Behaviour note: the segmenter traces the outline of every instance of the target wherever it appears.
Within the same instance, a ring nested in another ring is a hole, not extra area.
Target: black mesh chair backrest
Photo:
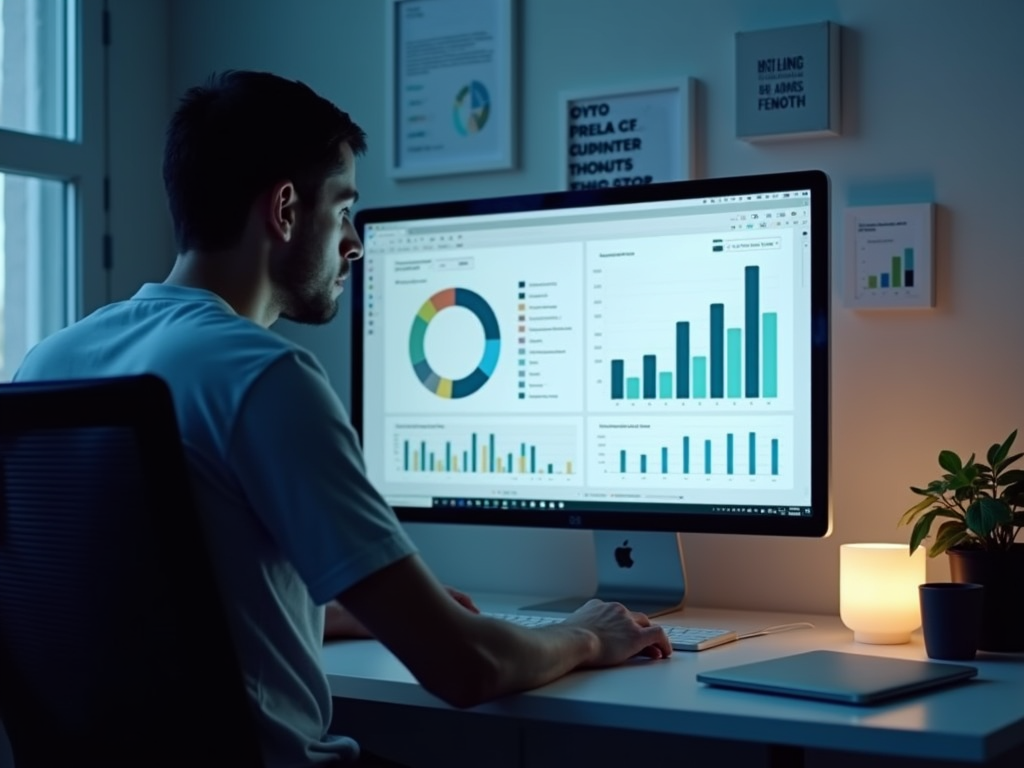
[[[261,764],[256,731],[192,494],[170,392],[162,379],[149,375],[100,380],[0,385],[0,717],[11,740],[16,768],[43,766],[240,766]]]

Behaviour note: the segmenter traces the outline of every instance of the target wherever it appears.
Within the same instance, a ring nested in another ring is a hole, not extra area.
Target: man
[[[560,625],[533,631],[482,616],[463,594],[442,587],[422,562],[388,506],[365,477],[357,438],[320,365],[311,354],[267,329],[281,316],[305,323],[325,323],[335,315],[351,261],[362,256],[350,212],[357,199],[355,157],[365,151],[365,133],[343,112],[302,84],[266,73],[231,71],[187,92],[168,126],[163,174],[179,255],[164,283],[144,285],[130,300],[108,306],[47,339],[30,352],[16,376],[19,381],[156,373],[170,385],[204,524],[251,698],[258,711],[262,746],[269,766],[353,763],[359,748],[351,739],[326,735],[331,718],[330,692],[318,661],[328,603],[331,636],[375,636],[395,654],[427,690],[454,706],[465,708],[499,695],[538,686],[579,667],[613,665],[640,653],[658,659],[672,652],[663,631],[619,605],[592,601]]]

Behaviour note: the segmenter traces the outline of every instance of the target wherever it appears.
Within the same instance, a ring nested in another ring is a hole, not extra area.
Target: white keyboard
[[[665,631],[673,649],[684,651],[700,651],[740,639],[735,631],[724,629],[670,626],[660,625]],[[563,621],[561,617],[488,612],[484,612],[484,615],[528,627],[543,627]]]

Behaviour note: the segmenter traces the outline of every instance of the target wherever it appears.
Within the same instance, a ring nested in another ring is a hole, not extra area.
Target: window
[[[102,302],[102,269],[83,270],[84,263],[101,265],[105,226],[103,194],[104,162],[103,36],[104,0],[0,0],[0,381],[9,381],[30,346],[78,317],[84,307]]]
[[[76,69],[74,37],[74,0],[0,0],[2,34],[2,65],[0,87],[0,126],[12,130],[63,139],[75,139],[74,97]]]

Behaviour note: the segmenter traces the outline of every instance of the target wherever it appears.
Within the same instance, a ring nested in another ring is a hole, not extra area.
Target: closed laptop
[[[792,696],[852,704],[865,705],[966,680],[976,676],[979,671],[973,666],[926,661],[907,660],[832,651],[820,650],[698,673],[697,680],[711,686]]]

